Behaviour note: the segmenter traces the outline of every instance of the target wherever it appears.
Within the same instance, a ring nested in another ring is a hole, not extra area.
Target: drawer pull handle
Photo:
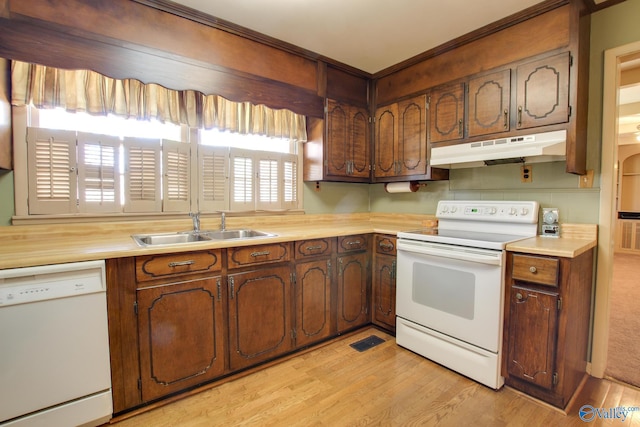
[[[322,249],[322,245],[319,245],[315,246],[307,246],[306,249],[307,251],[311,251],[318,250]]]
[[[187,261],[183,261],[171,262],[167,265],[172,268],[182,266],[186,266],[194,264],[196,262],[193,260],[185,260]]]
[[[380,242],[379,245],[380,248],[389,250],[393,249],[393,244],[384,243]]]
[[[537,268],[535,266],[531,266],[529,269],[530,272],[534,274],[537,273]]]
[[[519,302],[520,301],[523,299],[523,295],[519,292],[517,293],[516,294],[516,298]]]
[[[270,251],[263,251],[259,252],[253,252],[249,255],[251,255],[251,257],[266,256],[270,254]]]
[[[352,241],[346,243],[349,245],[360,245],[361,243],[361,241],[359,240],[355,240],[357,241]]]

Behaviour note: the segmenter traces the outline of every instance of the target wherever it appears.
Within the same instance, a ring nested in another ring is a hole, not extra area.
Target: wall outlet
[[[532,182],[532,166],[528,165],[522,165],[521,168],[521,182],[525,183],[529,183]]]
[[[594,171],[592,170],[587,170],[585,175],[580,175],[579,178],[579,188],[591,188],[593,187],[593,183]]]

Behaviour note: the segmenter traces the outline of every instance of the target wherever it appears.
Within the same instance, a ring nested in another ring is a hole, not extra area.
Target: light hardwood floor
[[[605,420],[597,417],[593,422],[586,423],[579,418],[578,411],[583,404],[598,408],[640,406],[640,391],[606,380],[588,379],[567,416],[556,409],[540,403],[507,387],[494,391],[397,346],[393,337],[373,328],[368,328],[351,335],[257,372],[116,423],[115,427],[166,426],[400,426],[572,426],[599,425],[640,426],[640,411],[634,412],[623,422],[619,419]],[[349,344],[374,334],[387,341],[363,352],[356,352]]]

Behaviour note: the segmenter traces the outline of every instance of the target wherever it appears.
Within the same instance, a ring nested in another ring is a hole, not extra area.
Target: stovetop
[[[499,250],[503,250],[508,243],[535,236],[537,232],[537,227],[539,206],[537,202],[529,201],[439,201],[436,216],[440,222],[438,228],[429,228],[398,233],[398,238],[429,242]]]

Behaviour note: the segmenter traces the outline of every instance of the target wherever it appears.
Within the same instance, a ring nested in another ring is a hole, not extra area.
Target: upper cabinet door
[[[351,157],[350,176],[364,178],[368,179],[370,175],[370,140],[369,113],[365,108],[350,107],[349,123],[350,159]]]
[[[398,103],[398,109],[399,119],[398,128],[399,132],[398,145],[398,158],[399,166],[398,175],[422,175],[426,173],[427,165],[426,120],[426,95],[421,95],[414,98]]]
[[[511,69],[501,71],[469,79],[469,94],[468,107],[469,111],[468,132],[469,137],[510,131],[510,119]]]
[[[382,177],[391,177],[397,175],[397,166],[396,149],[398,141],[398,104],[395,103],[390,105],[378,108],[376,111],[375,147],[374,174],[375,178]]]
[[[327,103],[327,113],[326,117],[327,123],[327,139],[329,143],[327,146],[327,175],[344,176],[348,174],[347,168],[349,159],[348,146],[348,127],[349,122],[348,113],[348,106],[339,103],[333,100],[329,99]]]
[[[569,79],[570,57],[569,52],[557,55],[517,66],[517,109],[516,128],[522,129],[567,122],[569,121]]]
[[[464,136],[464,83],[457,83],[455,84],[445,85],[434,88],[431,92],[429,105],[430,111],[430,115],[429,134],[430,142],[436,142],[462,140]]]
[[[368,181],[370,174],[370,162],[369,115],[366,109],[342,103],[331,99],[327,99],[326,127],[327,149],[326,175],[336,178],[348,178],[352,181]]]

